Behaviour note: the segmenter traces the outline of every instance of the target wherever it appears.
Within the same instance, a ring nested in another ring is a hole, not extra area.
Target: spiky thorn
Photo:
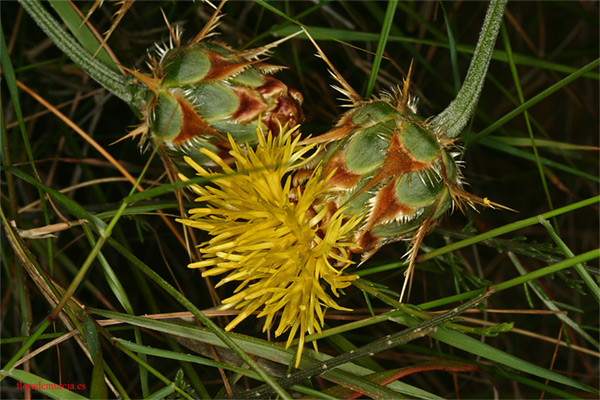
[[[286,67],[277,65],[262,63],[264,62],[261,62],[253,65],[256,68],[262,73],[266,75],[271,75],[286,69]]]
[[[448,138],[444,136],[442,135],[444,134],[437,134],[437,132],[436,131],[436,135],[441,146],[448,150],[451,149],[456,148],[460,148],[456,143],[461,139],[457,137],[453,138]]]
[[[494,202],[490,201],[487,197],[481,198],[464,190],[458,186],[454,184],[450,184],[449,187],[451,196],[455,205],[464,213],[466,205],[476,210],[476,205],[480,205],[484,207],[495,209],[504,209],[504,210],[516,212],[516,210],[510,208]]]
[[[78,28],[79,29],[81,29],[82,26],[86,24],[91,16],[95,11],[98,8],[102,6],[103,2],[103,0],[95,0],[92,6],[88,12]]]
[[[139,125],[138,125],[131,131],[126,135],[109,144],[111,146],[124,140],[128,138],[134,139],[141,134],[141,139],[139,143],[139,148],[143,148],[147,138],[149,130],[148,126],[145,122]]]
[[[226,2],[226,0],[222,0],[218,7],[215,10],[213,14],[202,30],[190,41],[189,45],[193,45],[210,36],[214,34],[213,30],[215,29],[223,15],[221,14],[221,10]]]
[[[408,102],[408,93],[410,85],[413,63],[414,60],[411,60],[408,73],[405,79],[404,78],[402,93],[398,111],[404,115]]]
[[[329,131],[321,135],[306,139],[300,142],[302,145],[306,145],[316,143],[322,144],[324,145],[334,141],[339,140],[347,136],[352,133],[356,126],[350,122],[346,123],[338,123],[338,125]],[[344,118],[342,116],[342,121]]]
[[[105,36],[102,42],[92,57],[94,59],[103,47],[104,49],[106,43],[128,10],[133,4],[135,0],[124,0],[119,2],[121,5],[119,9],[115,12],[114,16],[116,17],[114,21],[109,29],[105,34]]]
[[[181,33],[177,27],[173,28],[168,19],[162,8],[161,7],[161,12],[170,34],[171,38],[171,40],[174,46],[170,46],[171,48],[178,47],[180,46],[181,42]]]
[[[138,71],[127,68],[128,67],[120,66],[122,68],[148,87],[148,89],[152,91],[155,95],[158,95],[158,90],[161,80],[161,79],[153,77],[148,76],[143,74]]]
[[[269,56],[269,50],[290,39],[296,36],[302,32],[298,31],[294,33],[276,41],[266,45],[258,48],[250,49],[238,52],[238,55],[245,59],[252,60],[258,60],[258,57],[265,55]]]
[[[341,85],[341,87],[333,86],[332,87],[341,93],[348,99],[344,99],[349,102],[348,107],[355,107],[359,105],[365,101],[362,98],[348,83],[330,61],[322,50],[317,44],[312,37],[304,27],[301,27],[302,29],[318,52],[319,57],[323,59],[330,69],[330,73],[335,80]]]
[[[202,0],[202,2],[206,3],[211,7],[214,9],[217,9],[217,5],[216,7],[211,1],[207,0]]]
[[[407,300],[410,295],[416,260],[420,246],[424,238],[434,222],[433,214],[427,218],[419,228],[412,239],[407,253],[409,264],[404,274],[405,278],[399,298],[400,303],[403,299],[406,292],[407,294]]]

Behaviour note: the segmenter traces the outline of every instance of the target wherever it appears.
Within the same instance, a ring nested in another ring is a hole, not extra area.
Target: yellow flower
[[[333,295],[338,297],[338,289],[347,287],[357,276],[343,275],[342,270],[352,263],[345,248],[357,246],[348,239],[359,221],[359,217],[345,218],[340,208],[334,215],[328,215],[327,207],[316,213],[312,204],[326,192],[328,179],[319,179],[322,170],[318,167],[301,189],[292,187],[291,171],[311,161],[314,156],[304,157],[315,145],[299,145],[299,136],[294,139],[292,133],[296,130],[284,128],[279,136],[273,138],[270,132],[265,136],[261,129],[257,129],[258,144],[255,150],[242,147],[229,138],[232,149],[229,154],[236,160],[233,169],[217,155],[206,149],[199,149],[223,169],[223,173],[209,172],[186,156],[186,162],[196,170],[199,176],[211,178],[211,183],[205,187],[191,185],[192,190],[200,196],[195,200],[203,203],[202,207],[189,210],[191,218],[177,221],[208,232],[213,238],[199,246],[205,260],[190,264],[190,268],[208,267],[203,276],[227,274],[216,286],[235,281],[239,283],[232,296],[222,301],[224,309],[236,308],[242,312],[224,328],[229,331],[258,309],[258,317],[266,317],[263,331],[271,327],[277,314],[281,312],[279,324],[275,332],[275,337],[289,331],[287,348],[299,332],[299,342],[296,361],[298,367],[306,333],[321,332],[326,309],[347,310],[335,302],[326,289],[327,285]]]

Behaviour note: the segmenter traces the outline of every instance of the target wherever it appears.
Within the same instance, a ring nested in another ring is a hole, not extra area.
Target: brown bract
[[[198,114],[192,104],[189,103],[186,99],[176,93],[174,97],[178,104],[181,111],[181,125],[180,130],[176,137],[173,140],[173,144],[177,145],[181,145],[187,141],[192,139],[197,136],[210,136],[221,137],[224,141],[226,138],[224,137],[213,128],[205,122],[203,118]]]

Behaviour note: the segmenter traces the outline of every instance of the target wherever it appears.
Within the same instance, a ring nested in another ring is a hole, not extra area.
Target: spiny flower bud
[[[269,75],[283,68],[265,63],[261,56],[268,56],[269,50],[287,38],[256,49],[238,51],[222,43],[208,40],[221,15],[218,9],[205,28],[186,45],[180,45],[180,31],[169,26],[171,33],[169,44],[156,45],[158,58],[152,55],[149,62],[151,77],[131,70],[137,78],[148,86],[150,92],[143,112],[144,123],[129,135],[149,134],[158,146],[162,146],[179,167],[183,164],[183,156],[189,156],[201,165],[213,165],[211,160],[196,150],[204,147],[227,159],[230,148],[227,135],[231,135],[237,143],[256,144],[255,129],[258,121],[276,135],[283,125],[295,126],[305,120],[301,107],[303,100],[301,93]]]

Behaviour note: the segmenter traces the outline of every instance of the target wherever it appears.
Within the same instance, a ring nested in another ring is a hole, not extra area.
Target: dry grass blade
[[[138,191],[144,191],[144,189],[141,185],[137,183],[136,179],[127,172],[117,160],[84,131],[61,112],[33,91],[23,83],[18,81],[18,86],[29,94],[64,122],[89,143],[121,173],[131,184],[135,186]],[[170,220],[165,216],[161,214],[161,217],[170,230],[171,230],[184,248],[187,248],[186,242]],[[162,210],[157,211],[162,214]]]
[[[133,185],[136,186],[136,179],[127,171],[123,168],[119,162],[90,136],[70,119],[55,107],[36,93],[26,85],[18,80],[17,85],[54,114],[78,134],[91,145],[106,159]],[[143,190],[144,189],[138,186],[139,190]]]

